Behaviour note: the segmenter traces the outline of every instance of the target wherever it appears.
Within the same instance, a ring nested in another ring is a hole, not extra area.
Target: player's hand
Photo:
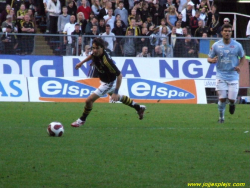
[[[215,64],[213,63],[217,63],[218,59],[218,56],[215,56],[215,57],[211,59],[210,63]]]
[[[114,93],[113,93],[111,97],[111,100],[114,101],[118,101],[119,99],[119,95]]]
[[[78,69],[82,66],[82,62],[79,62],[81,63],[76,64],[75,69],[77,70]]]
[[[240,73],[240,68],[241,67],[237,66],[233,69],[236,71],[239,73]]]

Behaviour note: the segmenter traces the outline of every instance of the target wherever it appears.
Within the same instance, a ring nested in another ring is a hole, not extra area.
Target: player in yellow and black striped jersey
[[[88,115],[91,112],[93,104],[97,99],[107,94],[111,95],[111,100],[115,102],[115,101],[119,101],[126,105],[130,106],[136,110],[140,120],[143,119],[144,112],[146,108],[144,105],[140,105],[136,103],[131,99],[127,96],[119,94],[118,93],[122,80],[122,75],[120,71],[116,66],[111,58],[105,50],[105,46],[104,41],[100,38],[94,38],[92,45],[92,54],[82,61],[76,65],[76,69],[79,69],[86,61],[92,60],[92,63],[98,71],[99,77],[101,81],[101,84],[98,89],[95,90],[86,100],[84,111],[81,117],[70,125],[74,127],[78,127],[84,124]]]

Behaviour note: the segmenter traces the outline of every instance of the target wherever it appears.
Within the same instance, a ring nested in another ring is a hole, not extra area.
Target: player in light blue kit
[[[246,61],[244,52],[241,44],[231,38],[232,30],[232,25],[228,24],[223,24],[221,32],[223,39],[218,41],[214,43],[210,51],[207,59],[209,63],[216,64],[216,90],[219,98],[218,105],[219,114],[219,118],[218,123],[224,123],[224,116],[226,105],[226,100],[228,97],[229,103],[229,110],[230,114],[234,114],[235,108],[235,102],[238,94],[239,86],[239,75],[241,67],[244,63]]]

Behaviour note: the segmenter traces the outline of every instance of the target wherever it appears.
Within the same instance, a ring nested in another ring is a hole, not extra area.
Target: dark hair
[[[232,25],[227,23],[228,24],[223,24],[221,28],[221,32],[222,30],[223,32],[224,28],[231,28],[232,30]]]
[[[95,45],[104,49],[105,47],[105,45],[103,39],[99,38],[94,38],[93,43],[92,41],[92,45],[95,44]]]
[[[108,24],[107,23],[106,28],[110,28],[110,25]]]

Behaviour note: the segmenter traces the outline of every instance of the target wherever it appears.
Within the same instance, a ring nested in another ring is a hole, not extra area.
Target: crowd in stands
[[[76,44],[78,44],[78,54],[87,55],[91,49],[91,44],[94,37],[102,37],[107,43],[107,51],[115,56],[140,57],[198,57],[199,49],[199,40],[191,39],[191,37],[220,37],[220,29],[223,24],[219,22],[219,15],[216,6],[212,0],[129,0],[43,0],[42,7],[35,0],[11,0],[1,12],[0,21],[1,26],[0,31],[4,33],[1,38],[3,46],[2,54],[16,54],[15,49],[19,47],[19,54],[31,54],[34,47],[34,36],[24,35],[8,35],[8,33],[36,33],[40,23],[36,19],[37,16],[43,16],[41,22],[46,23],[46,34],[56,34],[79,35],[78,43],[75,38],[70,36],[58,37],[61,42],[61,47],[65,48],[65,55],[76,55]],[[229,19],[225,18],[223,23],[230,23]],[[43,6],[44,11],[40,11]]]

